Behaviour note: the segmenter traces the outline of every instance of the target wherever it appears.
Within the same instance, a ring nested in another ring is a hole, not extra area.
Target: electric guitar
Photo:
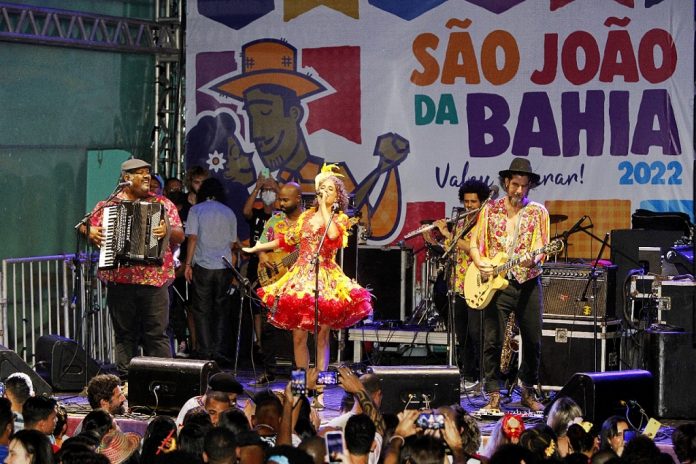
[[[292,266],[296,261],[299,255],[299,248],[290,253],[278,252],[267,253],[269,267],[259,264],[257,269],[258,277],[258,281],[261,286],[266,286],[275,282],[281,278]]]
[[[541,248],[510,259],[505,252],[498,253],[491,261],[493,266],[492,276],[487,278],[483,278],[480,271],[474,263],[470,264],[465,274],[464,289],[464,293],[465,299],[469,307],[473,309],[484,309],[491,301],[496,291],[505,289],[509,283],[503,276],[509,269],[532,256],[534,257],[540,254],[554,255],[563,250],[564,244],[562,240],[554,240]]]

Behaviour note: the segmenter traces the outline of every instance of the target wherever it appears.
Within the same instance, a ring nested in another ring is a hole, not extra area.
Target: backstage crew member
[[[144,160],[132,158],[121,164],[121,180],[132,183],[118,193],[112,203],[123,201],[150,201],[164,204],[168,220],[163,220],[152,230],[156,239],[162,239],[169,235],[169,245],[165,251],[163,265],[146,265],[140,264],[122,265],[114,269],[98,271],[99,278],[108,285],[107,302],[110,311],[115,337],[115,354],[117,367],[120,377],[127,378],[127,369],[131,359],[137,353],[138,343],[142,344],[144,356],[170,358],[171,354],[167,332],[169,299],[167,287],[174,278],[174,268],[172,247],[181,243],[184,237],[184,232],[176,207],[166,197],[150,194],[151,165]],[[89,239],[95,246],[100,247],[104,239],[102,221],[104,201],[95,206],[90,220]],[[88,231],[83,227],[83,234]]]

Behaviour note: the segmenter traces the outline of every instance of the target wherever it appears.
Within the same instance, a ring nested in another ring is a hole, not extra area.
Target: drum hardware
[[[434,302],[435,286],[439,275],[442,271],[442,265],[440,259],[443,247],[426,242],[426,258],[424,264],[424,271],[422,277],[423,293],[423,297],[406,322],[407,325],[422,325],[435,326],[436,329],[441,328],[442,320]]]

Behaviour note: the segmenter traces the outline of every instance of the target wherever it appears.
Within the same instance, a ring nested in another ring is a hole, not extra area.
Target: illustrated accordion
[[[99,269],[109,269],[128,264],[162,265],[164,253],[168,244],[168,236],[158,240],[153,233],[153,229],[159,225],[161,220],[167,221],[166,211],[163,204],[159,203],[140,201],[120,201],[122,202],[104,208],[102,224],[104,236],[104,240],[101,247],[98,265]]]

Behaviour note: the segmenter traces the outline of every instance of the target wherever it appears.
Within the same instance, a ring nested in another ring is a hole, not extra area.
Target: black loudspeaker
[[[600,424],[609,417],[617,414],[625,416],[627,403],[635,402],[642,407],[648,416],[652,416],[653,406],[653,379],[650,372],[642,370],[623,371],[596,373],[576,373],[554,398],[569,397],[575,401],[582,409],[585,419],[595,424]],[[547,416],[554,401],[547,405],[544,412]]]
[[[145,406],[157,411],[165,411],[178,412],[188,399],[206,392],[209,376],[221,371],[215,361],[204,360],[173,359],[149,357],[136,357],[131,360],[128,371],[129,377],[128,399],[131,406]]]
[[[692,419],[696,410],[696,384],[693,380],[693,376],[696,371],[696,349],[693,344],[694,338],[693,333],[683,332],[663,332],[646,330],[646,338],[649,346],[647,361],[647,367],[654,376],[654,393],[655,413],[659,418]]]
[[[52,391],[50,385],[33,370],[29,366],[17,353],[1,345],[0,346],[0,378],[3,382],[9,375],[19,372],[27,374],[30,378],[32,382],[34,390],[37,395],[51,395]]]
[[[696,298],[696,283],[688,280],[676,280],[672,281],[663,281],[660,286],[660,297],[669,299],[669,310],[663,310],[660,315],[660,319],[667,324],[674,327],[678,327],[687,332],[691,332],[696,331],[696,327],[694,324],[694,313]]]
[[[371,371],[380,379],[383,395],[380,410],[385,413],[397,413],[407,409],[417,409],[427,407],[437,407],[445,405],[460,404],[460,379],[458,367],[436,366],[371,366]]]
[[[54,334],[41,336],[37,341],[36,348],[37,371],[51,384],[56,391],[81,391],[89,380],[100,372],[100,366],[91,357],[87,357],[84,349],[71,339]]]
[[[372,294],[376,297],[373,301],[375,320],[400,320],[400,309],[402,301],[402,291],[404,296],[405,313],[408,317],[412,310],[412,291],[413,259],[412,250],[395,247],[390,248],[367,246],[359,246],[358,251],[357,281],[362,285],[370,287]]]
[[[587,307],[594,309],[593,303],[590,299],[593,295],[593,288],[591,284],[586,295],[588,302],[579,301],[587,282],[592,266],[583,264],[547,263],[543,267],[542,281],[543,291],[543,314],[555,317],[566,317],[576,319],[593,319],[593,314],[587,311]],[[616,278],[616,266],[597,267],[597,299],[596,306],[598,318],[612,318],[615,314],[615,306],[614,301]]]
[[[611,261],[617,266],[616,281],[617,282],[616,289],[615,304],[618,316],[623,314],[622,300],[623,285],[630,269],[639,268],[639,247],[660,247],[663,256],[676,241],[680,239],[682,235],[682,231],[654,230],[633,229],[631,230],[611,230]]]

